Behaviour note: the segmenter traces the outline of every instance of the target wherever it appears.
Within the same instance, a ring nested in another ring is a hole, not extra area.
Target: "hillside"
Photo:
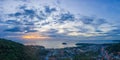
[[[115,43],[117,44],[113,44],[109,45],[106,49],[110,52],[109,53],[119,54],[120,50],[120,43]]]
[[[25,49],[27,48],[23,45],[19,43],[15,42],[9,40],[3,39],[0,38],[0,60],[37,60],[37,59],[31,52],[30,54],[30,50],[28,53],[28,49]]]

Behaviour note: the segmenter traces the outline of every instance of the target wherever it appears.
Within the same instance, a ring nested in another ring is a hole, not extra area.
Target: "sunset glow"
[[[39,35],[41,34],[34,33],[30,33],[26,35],[23,35],[22,38],[24,39],[33,40],[37,39],[41,40],[44,39],[48,39],[50,37]]]

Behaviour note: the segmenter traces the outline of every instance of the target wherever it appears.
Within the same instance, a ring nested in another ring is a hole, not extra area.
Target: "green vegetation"
[[[32,57],[34,56],[36,59],[34,60],[45,60],[45,58],[44,58],[47,54],[49,51],[47,50],[42,46],[38,46],[28,45],[30,46],[26,46],[26,50],[28,53],[29,54],[33,54],[29,56],[33,56]]]
[[[42,46],[33,46],[31,45],[25,46],[22,44],[15,42],[14,42],[10,40],[2,39],[0,37],[0,60],[45,60],[45,58],[49,52],[52,52],[50,57],[49,55],[49,59],[65,60],[72,60],[70,59],[77,60],[96,60],[100,53],[99,49],[100,50],[101,48],[99,47],[104,46],[109,53],[113,53],[117,55],[118,52],[120,52],[120,43],[106,44],[98,45],[100,44],[93,44],[81,43],[76,45],[79,45],[79,47],[71,47],[62,49],[54,50],[53,48],[53,52],[52,50],[48,50],[46,49]],[[56,53],[57,52],[56,56],[55,54],[54,56],[54,52]],[[61,51],[63,50],[63,52],[61,55]]]
[[[100,44],[88,43],[76,43],[76,46],[80,48],[83,48],[89,46],[95,45],[99,45]]]
[[[31,50],[28,51],[25,47],[25,46],[19,43],[14,42],[9,40],[4,39],[0,39],[0,60],[36,60],[36,57],[29,51]]]
[[[117,52],[120,52],[120,43],[115,43],[110,45],[106,48],[109,52],[110,54],[111,52],[115,54],[117,54]]]
[[[96,52],[90,51],[89,52],[78,54],[80,55],[75,55],[74,58],[74,60],[95,60],[95,59],[98,55],[100,53]]]

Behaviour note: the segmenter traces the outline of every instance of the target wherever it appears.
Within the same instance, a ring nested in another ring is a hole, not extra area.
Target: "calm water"
[[[113,41],[111,40],[58,40],[60,41],[56,40],[44,40],[40,41],[33,41],[33,43],[25,43],[25,45],[32,45],[30,44],[35,45],[40,45],[45,47],[46,48],[58,48],[71,47],[75,47],[76,45],[74,44],[79,43],[94,43],[98,44],[109,43],[113,43]],[[64,42],[68,44],[64,45],[61,43],[65,43]],[[115,40],[114,42],[116,42]]]

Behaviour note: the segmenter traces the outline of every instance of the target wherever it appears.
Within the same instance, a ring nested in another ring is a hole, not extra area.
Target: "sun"
[[[44,36],[37,33],[29,33],[22,36],[23,39],[31,40],[33,40],[40,39],[38,40],[47,39],[50,38],[48,36]]]
[[[42,38],[38,36],[26,35],[24,36],[23,37],[23,38],[28,39],[33,39]]]

